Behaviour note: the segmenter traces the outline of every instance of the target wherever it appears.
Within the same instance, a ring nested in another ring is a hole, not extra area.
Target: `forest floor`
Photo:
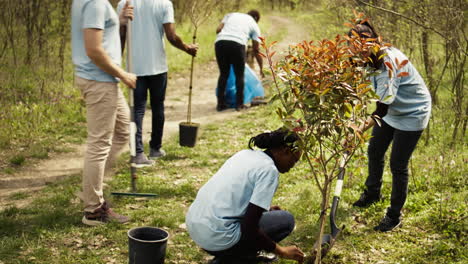
[[[19,193],[36,191],[51,183],[67,178],[73,175],[81,174],[84,154],[86,150],[86,144],[76,145],[77,144],[65,146],[71,151],[64,153],[50,153],[49,158],[41,161],[33,165],[18,169],[12,174],[0,174],[0,210],[13,206],[21,208],[30,203],[34,196],[29,196],[24,199],[10,199],[11,196],[20,196]],[[203,65],[195,65],[192,104],[192,121],[202,124],[201,134],[204,125],[218,122],[232,118],[241,114],[233,109],[221,112],[216,111],[216,100],[215,91],[219,72],[214,59]],[[165,108],[166,120],[164,130],[164,140],[178,133],[178,123],[186,121],[189,85],[189,72],[175,73],[168,73],[168,84],[166,92]],[[286,51],[288,46],[302,40],[305,34],[305,29],[298,25],[288,18],[277,16],[267,16],[273,26],[270,32],[266,32],[267,40],[269,35],[274,35],[276,31],[283,31],[282,40],[276,44],[274,49],[280,53]],[[147,109],[144,120],[143,131],[143,142],[148,142],[151,131],[151,110]],[[258,72],[258,67],[255,63],[255,72]],[[267,95],[269,87],[265,87]],[[264,68],[268,67],[265,60]]]

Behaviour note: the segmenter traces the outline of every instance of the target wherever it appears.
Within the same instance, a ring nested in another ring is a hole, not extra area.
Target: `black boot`
[[[353,202],[353,206],[364,208],[369,206],[372,204],[377,202],[381,200],[381,198],[382,198],[380,194],[372,194],[365,190],[361,195],[359,199],[354,204]]]

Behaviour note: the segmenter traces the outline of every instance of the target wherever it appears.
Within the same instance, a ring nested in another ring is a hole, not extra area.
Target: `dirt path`
[[[52,154],[50,158],[41,162],[30,168],[26,168],[12,175],[0,175],[0,209],[12,206],[22,207],[28,204],[32,198],[20,199],[12,199],[8,198],[14,193],[35,191],[50,183],[81,173],[86,145],[75,145],[69,147],[75,150],[68,153]],[[192,121],[200,123],[203,130],[203,125],[229,119],[242,113],[232,110],[219,113],[215,110],[216,104],[215,88],[217,83],[218,71],[216,61],[213,60],[203,65],[197,65],[194,74]],[[186,120],[189,84],[188,73],[174,74],[169,73],[169,77],[165,105],[166,121],[164,131],[164,140],[178,133],[178,124]],[[276,16],[267,17],[274,26],[272,30],[287,30],[284,39],[276,45],[275,50],[285,52],[289,44],[293,44],[304,38],[304,32],[301,27],[293,23],[290,19]],[[151,119],[151,111],[147,111],[145,116],[143,139],[146,143],[150,137]],[[279,53],[276,58],[282,55]]]

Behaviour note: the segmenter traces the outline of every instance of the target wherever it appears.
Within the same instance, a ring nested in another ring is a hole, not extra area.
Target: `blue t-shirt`
[[[222,21],[224,25],[220,33],[218,33],[217,37],[215,42],[223,40],[227,40],[236,42],[242,45],[246,45],[249,39],[260,42],[259,38],[261,34],[260,30],[256,22],[253,17],[247,14],[239,13],[230,13],[225,16]]]
[[[213,251],[218,251],[230,248],[238,242],[241,236],[241,220],[245,214],[249,203],[254,204],[268,211],[275,192],[278,186],[279,177],[279,173],[273,161],[268,155],[261,151],[257,150],[242,150],[227,160],[214,176],[200,189],[195,200],[190,207],[186,216],[186,222],[187,228],[192,239],[201,247],[206,250]]]
[[[371,81],[376,92],[380,98],[382,103],[389,105],[388,112],[382,119],[392,127],[404,131],[420,131],[427,127],[429,121],[431,110],[431,98],[430,93],[422,78],[410,61],[402,68],[398,70],[395,60],[397,58],[400,63],[408,59],[403,53],[394,47],[391,47],[385,50],[386,54],[384,61],[392,65],[392,69],[385,65],[382,66],[382,72],[376,76],[371,77]],[[402,72],[408,72],[409,76],[400,77],[396,76]],[[392,78],[389,77],[389,71],[393,71]]]
[[[132,31],[131,39],[132,43],[131,48],[131,54],[133,62],[133,72],[138,76],[145,76],[154,75],[167,72],[168,68],[165,49],[164,39],[164,24],[174,23],[174,13],[172,1],[167,0],[132,0],[131,3],[134,7],[134,19],[131,23]],[[120,0],[118,7],[119,12],[124,7],[126,0]]]
[[[75,68],[75,74],[82,78],[102,82],[118,82],[118,79],[105,72],[93,63],[86,53],[85,47],[83,30],[88,28],[93,29],[99,29],[103,30],[103,38],[102,45],[105,51],[110,57],[113,63],[120,66],[121,62],[121,47],[119,31],[119,18],[112,6],[108,0],[74,0],[72,6],[72,28],[71,32],[72,42],[72,57]]]

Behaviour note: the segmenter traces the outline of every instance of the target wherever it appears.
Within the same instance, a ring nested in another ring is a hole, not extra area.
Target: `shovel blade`
[[[330,234],[324,234],[320,243],[321,247],[321,259],[323,259],[331,249],[333,247],[336,237],[335,237]],[[313,264],[315,261],[317,257],[318,249],[319,245],[319,241],[316,241],[310,256],[306,258],[305,263],[308,264]]]

